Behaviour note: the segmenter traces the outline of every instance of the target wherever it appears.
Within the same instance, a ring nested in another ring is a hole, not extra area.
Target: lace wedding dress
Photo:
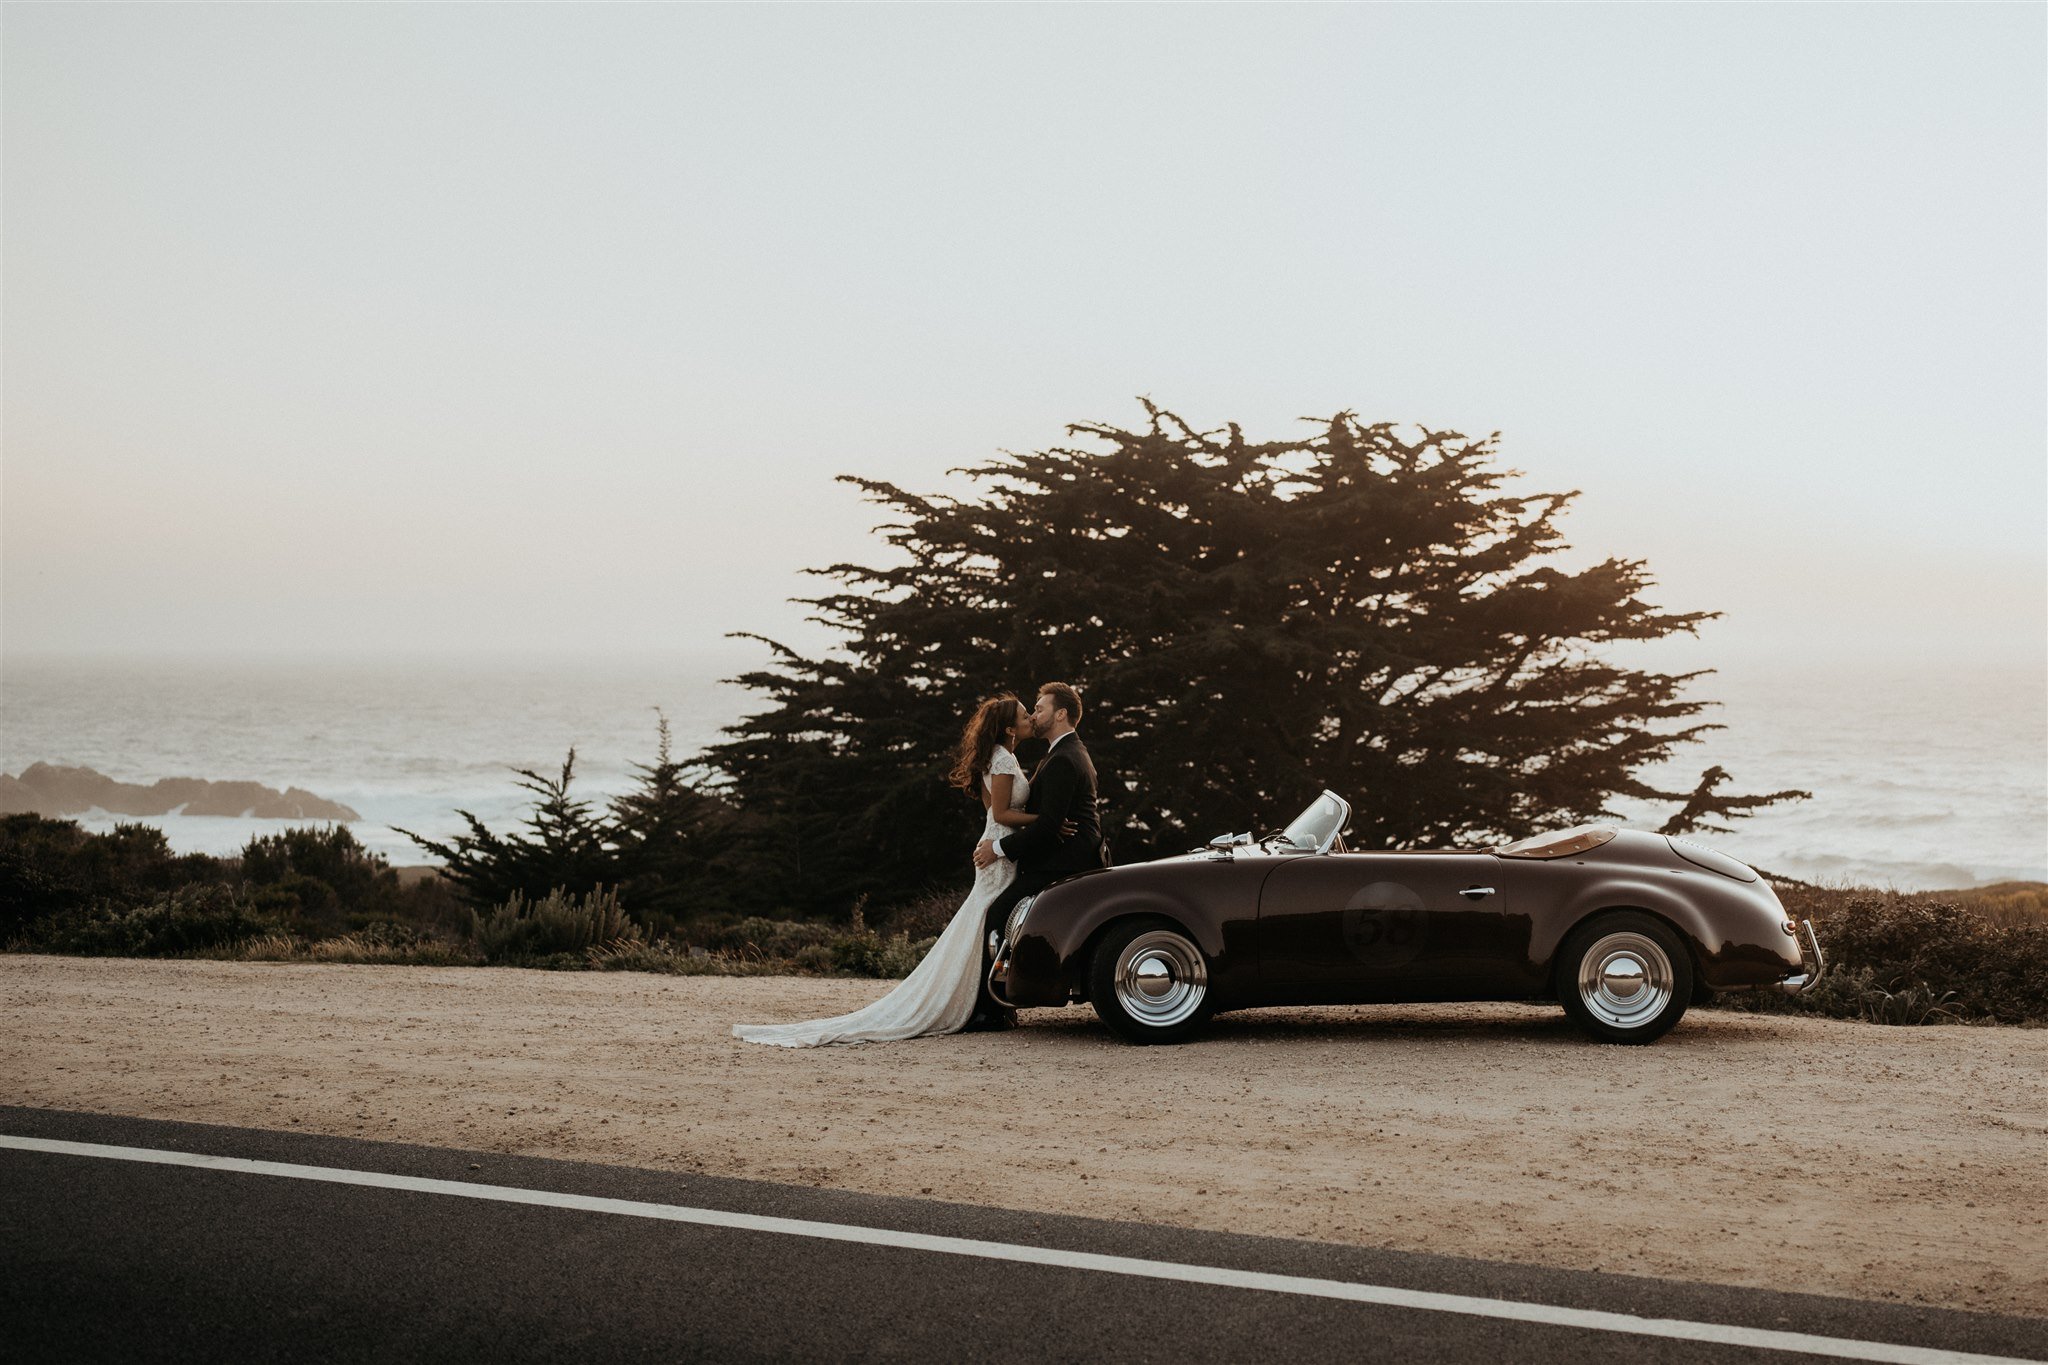
[[[972,890],[916,970],[884,997],[850,1014],[781,1025],[734,1025],[733,1034],[744,1040],[790,1047],[899,1040],[958,1031],[970,1018],[977,997],[983,958],[984,919],[987,909],[1015,877],[1015,865],[1003,858],[978,871]],[[983,789],[990,792],[994,775],[1012,775],[1011,809],[1022,809],[1030,787],[1018,761],[1006,748],[995,748]],[[982,838],[997,838],[1009,831],[995,820],[992,808],[985,817]]]

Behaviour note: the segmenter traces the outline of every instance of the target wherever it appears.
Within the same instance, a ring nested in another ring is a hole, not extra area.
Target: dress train
[[[960,1031],[972,1015],[980,985],[984,920],[988,908],[1015,879],[1015,864],[1001,859],[978,871],[972,890],[927,954],[910,975],[880,999],[856,1011],[834,1017],[778,1025],[736,1024],[731,1032],[743,1040],[789,1047],[898,1040]],[[993,775],[1005,774],[1013,777],[1011,808],[1022,809],[1030,786],[1016,759],[1006,748],[995,749],[984,787],[989,789]],[[1007,830],[989,814],[984,822],[983,838],[998,837]]]
[[[917,968],[888,994],[861,1009],[835,1017],[778,1025],[734,1024],[732,1033],[743,1040],[789,1047],[815,1046],[824,1044],[892,1041],[959,1031],[972,1015],[978,992],[983,953],[983,921],[988,907],[1015,876],[1014,865],[1000,860],[983,872],[1000,872],[999,877],[978,876],[974,888]]]

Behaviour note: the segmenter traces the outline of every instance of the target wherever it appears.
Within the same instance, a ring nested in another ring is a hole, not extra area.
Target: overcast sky
[[[1530,489],[1583,488],[1566,528],[1584,552],[1648,558],[1668,606],[1727,610],[1706,641],[1713,658],[1937,656],[1966,663],[2041,659],[2048,625],[2047,111],[2043,6],[744,7],[6,6],[4,20],[0,647],[8,651],[697,651],[739,628],[792,636],[804,566],[880,554],[871,511],[831,476],[851,471],[934,490],[948,467],[1058,441],[1069,420],[1142,420],[1134,395],[1265,438],[1332,410],[1501,435]]]

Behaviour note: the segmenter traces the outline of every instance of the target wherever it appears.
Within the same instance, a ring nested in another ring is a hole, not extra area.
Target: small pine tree
[[[638,785],[611,803],[610,837],[614,842],[620,897],[641,923],[654,930],[670,931],[687,920],[709,913],[722,913],[751,905],[737,890],[748,884],[724,855],[738,822],[727,801],[692,784],[689,767],[673,759],[670,723],[658,708],[658,746],[654,763],[634,765]]]
[[[470,811],[457,810],[470,828],[447,841],[437,841],[398,827],[393,828],[445,862],[444,875],[472,906],[498,906],[516,894],[539,901],[558,888],[579,895],[618,882],[618,865],[609,818],[593,813],[590,803],[570,796],[576,750],[571,746],[557,778],[547,778],[531,770],[517,769],[518,785],[537,797],[524,823],[527,833],[501,836],[490,830]]]

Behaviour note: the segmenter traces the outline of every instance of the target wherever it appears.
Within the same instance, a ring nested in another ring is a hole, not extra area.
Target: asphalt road
[[[2005,1317],[1010,1211],[644,1170],[281,1133],[0,1107],[0,1136],[180,1152],[456,1182],[487,1197],[72,1153],[0,1149],[0,1344],[19,1362],[320,1360],[549,1361],[803,1360],[1428,1361],[1576,1362],[1613,1352],[1644,1363],[1813,1360],[1808,1352],[1709,1342],[1627,1332],[1337,1298],[1318,1292],[1189,1281],[1172,1268],[1146,1275],[1089,1261],[1108,1256],[1207,1268],[1243,1282],[1246,1272],[1463,1296],[1526,1313],[1532,1304],[1835,1338],[1847,1358],[1884,1358],[1884,1345],[2048,1360],[2048,1320]],[[789,1227],[728,1226],[751,1215],[868,1230],[843,1241]],[[604,1209],[512,1202],[523,1191],[634,1202]],[[677,1205],[696,1223],[646,1208]],[[924,1239],[975,1239],[987,1251]],[[1019,1263],[1019,1255],[1085,1264]]]

